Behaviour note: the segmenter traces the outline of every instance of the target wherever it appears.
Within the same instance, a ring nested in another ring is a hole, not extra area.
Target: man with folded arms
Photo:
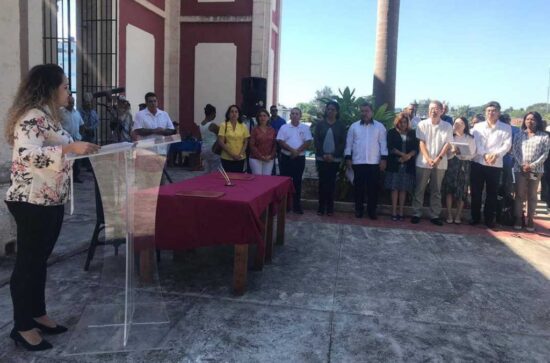
[[[491,101],[485,107],[485,115],[486,121],[482,122],[476,123],[473,129],[473,134],[476,145],[476,154],[473,159],[471,167],[471,218],[470,225],[475,225],[480,223],[481,219],[481,214],[482,194],[485,186],[486,196],[484,204],[484,221],[487,227],[491,228],[495,228],[495,214],[497,203],[497,191],[503,167],[503,157],[507,154],[511,147],[512,143],[512,131],[511,126],[499,120],[500,114],[500,104],[495,101]]]
[[[416,224],[420,222],[426,186],[429,184],[430,192],[430,222],[441,227],[443,223],[440,217],[442,207],[441,200],[441,186],[447,166],[447,151],[453,139],[453,129],[451,125],[440,118],[443,113],[443,106],[441,102],[433,100],[429,105],[428,113],[430,117],[420,122],[416,129],[416,135],[419,141],[419,153],[416,160],[416,184],[412,202],[413,212],[411,223]]]

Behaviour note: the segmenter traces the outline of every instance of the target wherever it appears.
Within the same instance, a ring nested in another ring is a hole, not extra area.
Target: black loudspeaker
[[[242,94],[242,112],[249,117],[254,117],[259,109],[268,107],[266,104],[267,82],[266,78],[254,77],[247,77],[242,79],[242,86],[241,90]]]

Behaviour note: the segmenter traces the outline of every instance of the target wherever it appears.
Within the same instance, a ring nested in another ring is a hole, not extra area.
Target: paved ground
[[[384,217],[377,221],[357,220],[349,213],[337,213],[334,218],[318,217],[310,211],[303,216],[289,216],[286,246],[277,246],[273,262],[260,272],[250,271],[247,295],[236,297],[231,294],[232,249],[223,247],[200,249],[175,261],[169,252],[163,252],[159,271],[165,309],[170,322],[156,350],[109,354],[67,355],[71,334],[49,338],[56,348],[52,351],[30,354],[14,347],[8,337],[11,326],[11,303],[7,284],[0,289],[0,362],[179,362],[212,361],[351,362],[374,361],[550,361],[550,239],[545,237],[547,222],[538,220],[540,234],[497,232],[463,226],[435,227],[424,221],[416,227],[408,223],[397,224]],[[85,254],[77,253],[91,234],[93,212],[83,201],[91,195],[86,184],[78,187],[77,214],[67,220],[56,252],[57,262],[50,267],[47,294],[50,314],[74,330],[84,309],[99,300],[115,299],[119,292],[98,283],[106,278],[101,257],[97,258],[87,273],[82,270]],[[0,278],[6,280],[10,269],[10,258],[0,261]],[[152,328],[135,334],[144,334],[143,341],[155,336]],[[105,248],[99,255],[110,256],[112,249]]]

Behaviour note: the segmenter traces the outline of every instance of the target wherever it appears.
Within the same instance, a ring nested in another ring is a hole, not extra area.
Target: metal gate
[[[70,89],[74,92],[78,105],[86,93],[93,94],[113,89],[118,87],[118,0],[43,0],[44,63],[56,63],[63,67],[69,79]],[[104,97],[96,97],[95,107],[100,120],[97,132],[97,141],[101,144],[106,144],[112,139],[110,126],[113,107],[116,103],[116,98]]]
[[[81,89],[83,93],[94,93],[111,90],[118,87],[118,21],[118,0],[80,0],[79,16],[80,20],[80,34],[81,48],[79,60],[81,67]],[[111,114],[116,103],[116,98],[103,96],[96,98],[96,109],[100,118],[100,122],[97,134],[99,144],[106,144],[112,140],[110,127],[111,119]]]
[[[75,0],[44,0],[43,5],[43,57],[44,63],[52,63],[59,64],[64,70],[68,78],[70,89],[73,93],[77,93],[76,84],[76,63],[77,61],[76,50],[75,13]]]

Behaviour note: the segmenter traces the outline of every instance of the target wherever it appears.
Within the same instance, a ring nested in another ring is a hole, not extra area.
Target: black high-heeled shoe
[[[44,339],[42,339],[40,343],[35,345],[30,344],[28,341],[26,341],[24,337],[17,331],[13,328],[10,334],[10,338],[15,341],[14,342],[17,347],[20,343],[23,347],[24,348],[29,351],[41,351],[53,348],[53,347],[49,342]]]
[[[44,325],[40,323],[35,320],[33,320],[34,324],[34,326],[38,329],[43,333],[51,335],[55,335],[63,333],[69,330],[65,327],[59,324],[52,328]]]

